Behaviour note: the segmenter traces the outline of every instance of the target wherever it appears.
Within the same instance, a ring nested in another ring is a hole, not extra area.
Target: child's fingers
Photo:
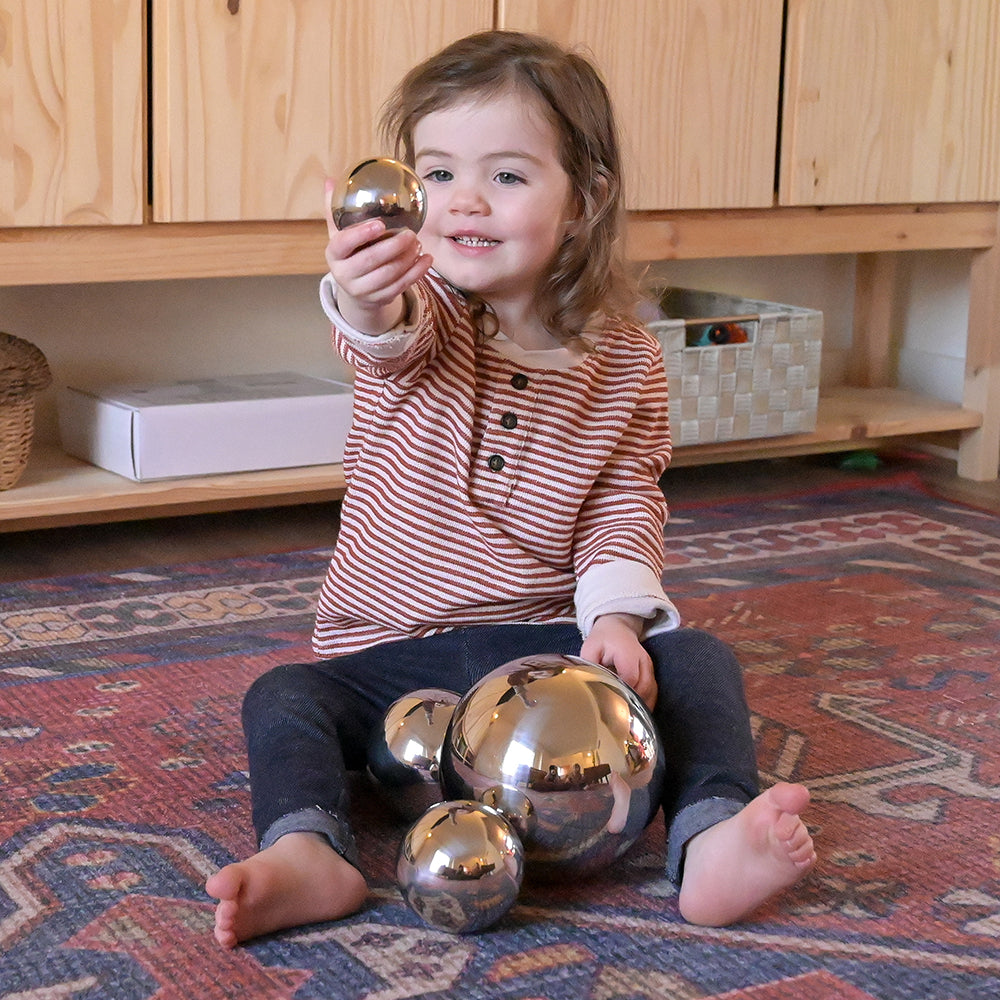
[[[422,255],[411,262],[398,260],[371,274],[373,285],[372,292],[383,301],[387,301],[404,292],[429,270],[431,262],[429,255]]]
[[[422,254],[416,260],[402,275],[393,276],[391,280],[380,289],[380,294],[386,301],[390,301],[397,296],[402,294],[427,273],[432,263],[432,257],[427,254]]]
[[[409,265],[420,255],[420,246],[415,234],[406,229],[387,231],[382,221],[376,221],[373,227],[369,229],[370,223],[360,224],[350,229],[364,230],[360,235],[360,243],[352,256],[352,262],[362,271],[388,267],[398,268]]]
[[[420,246],[414,234],[405,229],[360,249],[345,259],[334,261],[333,275],[339,287],[359,299],[381,304],[407,288],[426,273],[431,263],[431,256],[422,254]]]
[[[368,252],[371,247],[376,244],[385,233],[384,223],[377,219],[338,230],[335,226],[330,234],[326,250],[326,259],[331,271],[344,263],[348,263],[351,272],[359,274],[383,263],[385,258]]]
[[[387,232],[385,224],[381,219],[376,218],[346,227],[342,230],[336,230],[336,236],[331,236],[331,240],[336,239],[343,251],[345,256],[350,256],[363,250],[367,250],[381,242]]]

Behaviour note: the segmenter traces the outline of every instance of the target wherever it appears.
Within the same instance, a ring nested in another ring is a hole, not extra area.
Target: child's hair
[[[573,197],[580,210],[580,225],[560,247],[539,296],[539,314],[550,332],[565,342],[579,336],[595,314],[630,319],[637,301],[636,286],[624,257],[621,238],[623,211],[621,154],[611,100],[599,73],[588,59],[537,35],[505,31],[484,31],[456,41],[410,71],[402,80],[382,111],[382,135],[398,157],[413,165],[415,157],[413,135],[416,124],[428,113],[506,93],[533,95],[540,103],[557,134],[562,166],[569,176]],[[471,303],[483,334],[482,303]]]

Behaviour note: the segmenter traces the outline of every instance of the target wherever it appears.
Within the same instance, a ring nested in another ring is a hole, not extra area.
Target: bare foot
[[[223,947],[232,948],[240,942],[284,928],[344,917],[359,910],[367,895],[367,885],[361,873],[332,848],[326,838],[317,834],[304,832],[286,834],[269,847],[244,861],[228,865],[208,878],[205,886],[208,894],[219,900],[216,910],[214,936]]]
[[[800,880],[816,862],[812,839],[799,815],[809,803],[809,794],[804,785],[779,783],[765,791],[734,816],[698,834],[687,845],[679,902],[680,913],[688,922],[706,926],[727,926],[746,916],[772,896]]]

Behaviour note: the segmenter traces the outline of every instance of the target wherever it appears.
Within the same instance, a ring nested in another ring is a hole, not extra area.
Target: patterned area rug
[[[708,931],[683,924],[662,871],[663,833],[658,822],[607,877],[571,886],[528,885],[503,922],[478,935],[455,936],[427,928],[400,900],[391,875],[401,830],[361,787],[356,798],[374,890],[367,909],[350,920],[283,933],[228,953],[214,946],[203,880],[216,867],[253,850],[239,711],[242,692],[256,675],[275,664],[307,658],[311,611],[328,553],[319,551],[40,581],[4,587],[0,611],[0,995],[5,1000],[129,1000],[494,998],[565,1000],[737,997],[759,1000],[979,1000],[1000,996],[1000,840],[1000,520],[929,496],[907,481],[872,480],[840,490],[745,503],[678,507],[668,530],[668,586],[688,621],[719,633],[744,661],[764,776],[806,781],[815,798],[808,817],[820,850],[820,865],[804,884],[739,928]]]

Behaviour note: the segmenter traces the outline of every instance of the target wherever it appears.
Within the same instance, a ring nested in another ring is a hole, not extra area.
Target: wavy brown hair
[[[573,236],[562,244],[552,260],[549,273],[539,292],[539,313],[547,329],[564,343],[575,339],[597,315],[631,319],[637,298],[636,286],[624,258],[622,243],[623,200],[620,144],[610,96],[598,71],[587,58],[541,37],[520,32],[486,31],[459,39],[411,70],[402,80],[384,107],[381,124],[383,138],[395,151],[395,155],[412,165],[415,157],[413,137],[416,124],[429,113],[472,101],[488,99],[502,93],[517,93],[538,99],[557,133],[561,164],[569,177],[574,198],[580,210],[580,223]],[[475,296],[469,298],[482,334],[496,332],[488,328],[488,306]]]

